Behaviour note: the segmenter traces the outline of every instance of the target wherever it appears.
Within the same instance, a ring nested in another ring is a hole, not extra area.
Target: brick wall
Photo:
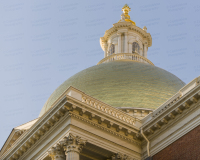
[[[200,126],[199,126],[194,129],[168,146],[155,155],[153,156],[153,160],[200,160]]]

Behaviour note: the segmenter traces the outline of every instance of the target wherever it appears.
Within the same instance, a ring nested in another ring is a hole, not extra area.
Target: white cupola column
[[[105,43],[104,50],[104,58],[107,57],[107,51],[108,47],[107,43]]]
[[[132,43],[130,41],[128,44],[128,53],[132,53]]]
[[[125,51],[124,49],[125,53],[128,53],[128,33],[126,32],[124,33],[125,37],[125,44],[124,42],[125,46],[124,45],[125,49]]]
[[[147,54],[148,46],[145,42],[144,47],[144,57],[147,58]]]
[[[118,53],[121,53],[121,32],[119,32],[117,33],[118,37]]]

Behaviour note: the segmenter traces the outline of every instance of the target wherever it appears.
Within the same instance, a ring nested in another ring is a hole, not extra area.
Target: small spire
[[[136,23],[129,18],[131,17],[127,14],[129,14],[129,11],[131,11],[131,8],[127,5],[129,4],[125,4],[122,9],[123,12],[121,16],[121,20],[118,22],[126,22],[124,21],[128,22],[132,22],[133,25],[136,25]]]

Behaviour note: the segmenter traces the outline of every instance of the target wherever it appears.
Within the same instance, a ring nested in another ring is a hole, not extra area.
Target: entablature
[[[151,47],[152,45],[152,38],[150,34],[151,33],[147,33],[146,30],[141,29],[141,28],[134,25],[133,26],[131,22],[120,22],[113,24],[113,27],[108,30],[107,29],[103,37],[100,38],[100,44],[102,49],[104,49],[104,46],[107,41],[109,37],[115,33],[117,34],[117,32],[124,32],[133,31],[137,33],[143,37],[143,39],[146,39],[148,43],[148,47]]]
[[[39,118],[35,124],[20,137],[13,146],[13,147],[6,151],[0,158],[1,160],[7,159],[14,160],[18,159],[27,155],[27,151],[31,148],[33,148],[36,143],[52,128],[65,116],[72,117],[79,119],[91,125],[95,126],[108,133],[118,137],[130,143],[140,146],[140,141],[137,136],[138,136],[139,128],[141,125],[141,120],[131,116],[115,108],[95,99],[72,87],[69,87],[52,106],[52,108],[47,111],[43,116]]]

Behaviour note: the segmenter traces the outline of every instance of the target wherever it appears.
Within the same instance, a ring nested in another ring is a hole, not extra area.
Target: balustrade
[[[128,60],[142,62],[148,64],[154,65],[151,61],[144,57],[139,55],[140,54],[134,53],[120,53],[116,54],[113,54],[107,57],[106,57],[99,62],[98,64],[109,62],[113,61],[122,60]]]

